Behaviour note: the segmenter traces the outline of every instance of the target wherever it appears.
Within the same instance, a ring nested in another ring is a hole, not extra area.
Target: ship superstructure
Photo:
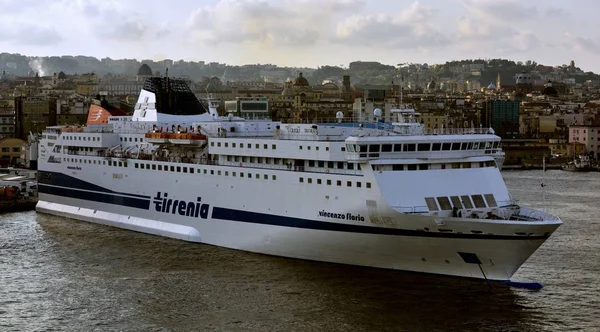
[[[561,224],[560,218],[521,206],[512,199],[500,173],[504,156],[499,139],[489,128],[442,128],[426,133],[414,109],[396,109],[397,123],[355,122],[340,115],[330,123],[289,124],[268,120],[246,120],[232,115],[219,116],[211,99],[203,105],[192,100],[185,89],[164,98],[159,86],[174,84],[165,78],[155,79],[140,94],[133,116],[110,116],[106,123],[75,127],[47,127],[39,143],[39,211],[174,238],[261,253],[313,260],[507,281],[527,259]],[[176,105],[189,107],[185,112]]]

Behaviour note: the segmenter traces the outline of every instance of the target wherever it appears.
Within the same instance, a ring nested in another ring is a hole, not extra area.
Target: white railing
[[[463,135],[484,134],[493,134],[490,128],[439,128],[433,129],[429,128],[424,130],[425,135]]]

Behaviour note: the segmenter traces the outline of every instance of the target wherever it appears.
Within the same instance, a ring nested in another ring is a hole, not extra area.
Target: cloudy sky
[[[597,16],[600,11],[600,0],[543,1],[523,0],[294,0],[13,0],[0,0],[0,51],[34,55],[88,55],[97,57],[218,61],[231,64],[268,63],[294,66],[345,65],[354,60],[377,61],[393,65],[401,62],[436,63],[465,58],[507,58],[524,61],[529,59],[550,65],[566,64],[573,59],[582,70],[600,72],[600,30]]]

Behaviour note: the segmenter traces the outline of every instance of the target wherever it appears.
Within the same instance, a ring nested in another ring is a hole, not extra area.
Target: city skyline
[[[168,2],[150,1],[131,1],[127,2],[87,0],[67,1],[35,0],[0,0],[4,10],[0,14],[0,50],[33,56],[56,55],[84,55],[101,57],[163,60],[212,61],[238,65],[253,63],[270,63],[282,66],[315,67],[322,65],[344,66],[353,61],[377,61],[388,64],[401,62],[438,63],[467,58],[509,58],[516,61],[532,60],[548,65],[568,64],[571,59],[585,71],[600,72],[600,64],[595,61],[600,52],[600,37],[594,28],[595,16],[600,3],[585,0],[569,2],[549,0],[541,4],[526,4],[511,0],[443,0],[401,1],[396,2],[351,0],[300,0],[296,1],[226,0],[178,1],[176,6]]]

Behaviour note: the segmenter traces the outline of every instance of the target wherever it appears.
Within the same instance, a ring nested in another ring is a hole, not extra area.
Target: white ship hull
[[[287,177],[297,177],[297,172],[277,172],[279,184],[264,184],[260,194],[239,179],[235,182],[221,179],[192,181],[178,185],[175,174],[144,182],[145,175],[138,171],[127,175],[128,180],[116,180],[110,173],[110,180],[102,181],[109,176],[97,176],[98,183],[91,184],[71,176],[57,184],[40,184],[40,199],[36,211],[157,235],[259,253],[302,259],[430,273],[495,280],[508,280],[527,259],[547,238],[558,227],[557,223],[541,223],[534,225],[509,225],[515,222],[449,218],[439,218],[390,212],[387,225],[377,222],[372,211],[364,208],[364,197],[348,204],[341,204],[339,209],[363,216],[364,221],[334,221],[315,218],[322,207],[332,206],[317,198],[318,192],[305,192],[304,202],[285,199],[285,192],[277,192],[277,185],[285,186]],[[182,216],[170,209],[169,213],[156,212],[155,187],[182,199],[197,196],[208,206],[206,218]],[[459,253],[475,253],[482,266],[465,261]],[[135,183],[136,195],[146,197],[131,196],[118,190],[130,187]],[[101,168],[90,166],[87,171],[79,170],[73,173],[100,172]],[[66,176],[56,172],[41,172],[41,176],[51,173],[53,177]],[[452,233],[442,233],[436,229],[452,229]],[[502,234],[508,225],[511,229],[511,234]],[[516,237],[515,232],[533,235]],[[481,234],[471,233],[473,229],[482,230]],[[215,170],[233,168],[213,166]],[[88,179],[95,178],[90,175],[83,175]],[[428,226],[433,231],[423,231]],[[341,193],[332,191],[332,196]]]

